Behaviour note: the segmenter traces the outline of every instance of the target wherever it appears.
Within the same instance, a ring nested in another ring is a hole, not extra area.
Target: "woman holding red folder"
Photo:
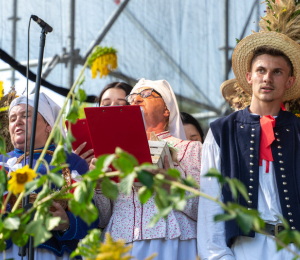
[[[105,106],[120,106],[129,105],[125,98],[125,97],[131,93],[132,87],[128,84],[124,82],[113,82],[104,87],[99,96],[95,101],[100,107]],[[78,155],[83,159],[85,159],[88,164],[90,164],[93,158],[95,158],[94,154],[93,153],[93,149],[91,149],[80,155],[81,150],[86,146],[86,142],[78,146],[74,153]]]
[[[131,254],[138,259],[143,259],[156,252],[158,255],[155,259],[159,260],[168,259],[196,259],[197,254],[196,235],[198,204],[198,198],[189,199],[183,211],[172,210],[166,220],[161,218],[153,228],[148,228],[148,224],[150,220],[157,212],[153,197],[150,198],[146,204],[141,204],[138,197],[138,191],[140,187],[133,186],[131,195],[127,196],[121,193],[115,201],[108,200],[102,193],[100,189],[96,189],[94,197],[95,203],[99,211],[100,227],[105,228],[105,232],[109,232],[114,240],[121,239],[133,244]],[[186,139],[175,95],[168,82],[164,80],[153,81],[141,79],[132,90],[131,94],[126,97],[127,102],[133,105],[141,105],[143,109],[147,134],[149,138],[151,132],[155,132],[159,139],[163,139],[178,148],[177,160],[181,164],[174,163],[176,169],[179,170],[182,176],[192,175],[199,184],[200,171],[201,165],[201,154],[202,146],[200,142],[194,141],[185,141]],[[93,168],[93,162],[89,168]]]

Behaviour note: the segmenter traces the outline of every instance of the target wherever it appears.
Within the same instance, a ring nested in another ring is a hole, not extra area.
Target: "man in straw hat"
[[[266,223],[266,231],[273,236],[284,229],[279,216],[281,215],[288,221],[291,230],[300,230],[300,160],[295,158],[300,158],[300,121],[296,116],[281,109],[282,101],[293,99],[300,96],[300,46],[295,41],[283,34],[267,30],[252,34],[240,41],[234,50],[232,60],[234,73],[240,87],[252,96],[251,104],[243,110],[238,111],[226,117],[219,119],[212,123],[203,146],[202,166],[201,175],[205,175],[212,166],[219,170],[223,176],[238,179],[244,183],[248,192],[249,200],[247,201],[240,197],[238,202],[249,209],[257,209]],[[293,255],[285,249],[278,252],[274,241],[270,238],[252,231],[248,234],[244,234],[235,221],[221,222],[216,223],[212,220],[214,215],[223,213],[220,205],[200,197],[199,203],[197,239],[198,239],[198,249],[201,259],[276,259],[292,259]],[[216,198],[220,188],[215,178],[202,178],[200,182],[203,191]],[[281,10],[276,19],[281,21],[293,6],[295,14],[297,8],[294,1],[284,1],[288,10],[280,9],[280,3],[271,3],[269,12],[274,15],[274,9]],[[222,191],[222,199],[225,203],[233,201],[231,191],[225,187]],[[291,249],[295,249],[294,245],[290,245]],[[286,19],[292,24],[292,19]],[[293,19],[300,19],[296,15]]]

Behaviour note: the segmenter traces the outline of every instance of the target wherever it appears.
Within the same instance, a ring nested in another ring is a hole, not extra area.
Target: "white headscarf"
[[[61,107],[56,104],[53,100],[44,93],[40,93],[39,100],[38,112],[41,114],[51,127],[53,128],[55,122],[58,116],[61,109]],[[12,101],[11,105],[10,103],[9,113],[14,106],[22,104],[26,104],[26,96],[20,96]],[[34,98],[35,94],[32,94],[28,96],[28,105],[32,107],[34,107]],[[59,126],[64,137],[66,137],[66,135],[63,126],[62,117],[60,120]]]
[[[156,81],[146,80],[143,78],[135,85],[131,92],[132,93],[136,93],[137,89],[147,87],[152,88],[158,92],[162,97],[170,113],[169,120],[169,130],[171,135],[177,138],[184,140],[186,140],[186,137],[181,119],[175,94],[174,93],[169,83],[165,80],[158,80]]]

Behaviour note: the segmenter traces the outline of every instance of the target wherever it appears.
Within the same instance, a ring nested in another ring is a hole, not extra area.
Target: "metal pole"
[[[69,89],[72,87],[74,79],[74,66],[75,68],[74,61],[74,52],[75,32],[75,0],[70,0],[70,16],[69,29],[68,46],[69,59],[68,60],[68,87]]]
[[[90,45],[86,51],[83,56],[83,60],[86,60],[89,55],[92,51],[94,47],[100,43],[107,33],[117,19],[124,9],[130,0],[123,0],[125,1],[121,2],[108,19],[103,26],[99,32],[98,35],[94,41],[92,41]]]
[[[16,45],[17,31],[16,33],[17,25],[17,21],[21,19],[17,17],[17,0],[14,0],[13,3],[13,16],[9,18],[10,21],[11,19],[13,23],[12,34],[12,56],[15,60],[16,54]],[[15,71],[13,68],[11,76],[11,85],[13,86],[15,83]]]
[[[259,30],[260,13],[260,2],[261,2],[260,0],[256,0],[257,4],[256,2],[257,6],[256,13],[256,32],[260,31]]]
[[[229,66],[228,58],[229,50],[229,42],[228,38],[229,30],[228,31],[229,24],[228,20],[229,10],[229,0],[224,0],[224,38],[224,57],[223,78],[224,81],[228,79],[228,75],[230,67]]]

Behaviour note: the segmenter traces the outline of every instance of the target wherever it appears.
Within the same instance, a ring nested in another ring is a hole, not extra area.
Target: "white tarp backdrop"
[[[206,103],[219,108],[223,101],[219,88],[223,80],[223,51],[218,49],[223,46],[224,30],[224,0],[131,0],[126,8],[139,23],[154,39],[207,97]],[[178,72],[175,71],[161,53],[123,11],[100,45],[105,46],[112,46],[118,50],[118,71],[132,78],[144,78],[153,80],[162,79],[169,81],[175,92],[189,98],[197,100],[199,98]],[[47,35],[44,58],[49,58],[62,53],[62,48],[67,46],[69,32],[70,0],[17,0],[17,15],[20,19],[17,23],[16,60],[24,62],[27,58],[27,35],[28,21],[31,14],[39,16],[53,27],[53,32]],[[116,1],[110,0],[76,0],[75,39],[75,49],[80,49],[80,54],[83,54],[111,14],[117,7]],[[229,0],[229,45],[234,48],[236,44],[236,38],[240,37],[249,14],[253,5],[258,0]],[[9,18],[13,16],[13,0],[0,0],[0,48],[12,55],[12,22]],[[105,85],[115,79],[109,78],[92,80],[90,70],[86,70],[85,91],[90,95],[97,95]],[[59,86],[67,87],[67,69],[64,64],[58,64],[45,80]],[[33,21],[31,25],[30,59],[37,59],[40,29]],[[264,15],[265,4],[261,4],[258,13],[255,9],[248,24],[245,35],[251,34],[251,30],[257,30],[257,17]],[[0,80],[4,82],[6,93],[10,86],[10,79],[11,72],[0,72]],[[17,73],[16,89],[20,92],[25,90],[25,78]],[[74,74],[76,79],[82,66],[78,65]],[[230,72],[229,78],[233,77],[234,73]],[[30,69],[36,73],[36,67]],[[0,67],[6,65],[1,61]]]

